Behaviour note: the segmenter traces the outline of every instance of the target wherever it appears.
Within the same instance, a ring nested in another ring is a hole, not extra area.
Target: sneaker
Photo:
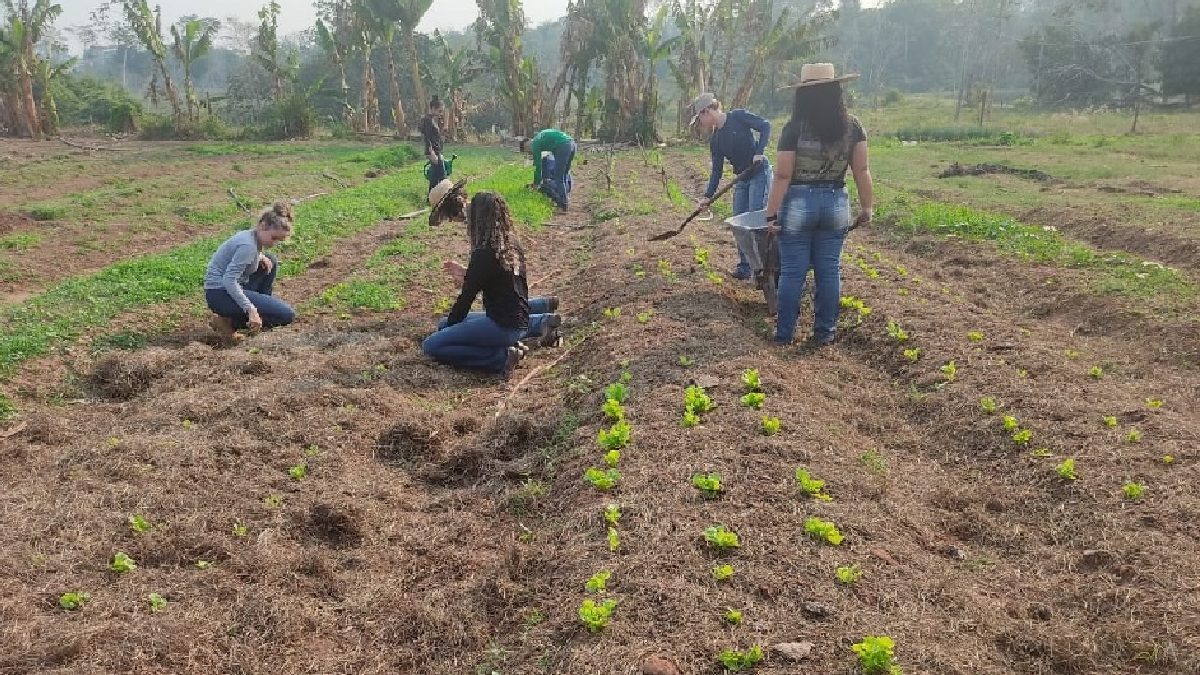
[[[527,354],[530,349],[529,346],[525,344],[521,341],[519,341],[514,344],[523,359]]]
[[[210,327],[214,330],[223,343],[231,344],[241,337],[235,332],[232,321],[229,317],[214,315],[209,322]]]
[[[545,347],[553,347],[560,345],[562,338],[560,330],[562,323],[562,317],[558,314],[553,313],[546,315],[542,322],[540,334],[540,346]]]
[[[514,346],[507,348],[506,360],[500,375],[510,378],[520,361],[522,356],[520,350]]]
[[[546,296],[544,299],[547,306],[546,312],[544,313],[551,314],[556,313],[560,303],[560,300],[558,296]]]
[[[813,335],[812,340],[817,346],[826,346],[832,344],[836,338],[836,333],[828,333],[830,334],[818,335]]]

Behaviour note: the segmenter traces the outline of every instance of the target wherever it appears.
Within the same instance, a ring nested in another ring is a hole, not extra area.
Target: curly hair
[[[294,216],[291,204],[283,201],[277,201],[269,208],[262,213],[259,219],[258,223],[264,226],[268,229],[282,229],[290,231],[294,223]]]
[[[815,86],[797,87],[794,98],[792,115],[789,124],[803,124],[820,140],[825,151],[832,150],[844,142],[847,131],[850,125],[848,112],[844,101],[842,85],[839,81]]]
[[[475,194],[471,201],[467,222],[471,245],[473,250],[484,248],[493,252],[503,268],[514,274],[521,274],[525,261],[518,237],[514,228],[508,206],[502,195],[489,191],[482,191]]]

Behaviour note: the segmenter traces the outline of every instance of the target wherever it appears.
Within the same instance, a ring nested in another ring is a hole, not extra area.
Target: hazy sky
[[[269,0],[149,0],[150,5],[160,4],[164,14],[164,23],[172,22],[183,14],[196,14],[224,19],[228,16],[235,16],[246,21],[257,22],[256,11]],[[449,29],[463,29],[474,21],[478,14],[475,0],[435,0],[418,29],[423,32],[431,32],[434,28]],[[278,0],[282,8],[280,19],[282,33],[292,33],[310,28],[315,22],[315,14],[311,0]],[[564,16],[567,0],[522,0],[526,16],[534,26]],[[56,23],[56,27],[63,28],[88,23],[89,15],[105,0],[58,0],[65,13]]]

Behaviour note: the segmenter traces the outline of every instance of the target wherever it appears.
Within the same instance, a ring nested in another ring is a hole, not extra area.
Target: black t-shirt
[[[494,252],[490,248],[480,247],[473,252],[467,267],[461,293],[448,314],[448,325],[458,324],[465,319],[477,295],[482,291],[484,310],[487,316],[500,326],[512,329],[526,329],[529,325],[528,291],[524,255],[518,249],[519,263],[516,273],[505,270]]]
[[[432,115],[425,115],[419,123],[418,128],[423,137],[425,145],[425,151],[427,155],[431,150],[439,154],[442,152],[442,139],[439,126]]]
[[[866,141],[866,135],[859,120],[850,114],[845,134],[839,143],[826,149],[801,119],[798,123],[789,122],[783,129],[778,146],[779,152],[796,152],[791,184],[843,185],[854,147],[860,142]]]

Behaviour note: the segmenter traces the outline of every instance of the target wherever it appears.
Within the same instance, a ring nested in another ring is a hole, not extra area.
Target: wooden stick
[[[240,199],[232,187],[228,189],[229,193],[234,200],[237,206],[241,208],[245,212],[250,214],[251,210],[245,203],[243,203]]]

